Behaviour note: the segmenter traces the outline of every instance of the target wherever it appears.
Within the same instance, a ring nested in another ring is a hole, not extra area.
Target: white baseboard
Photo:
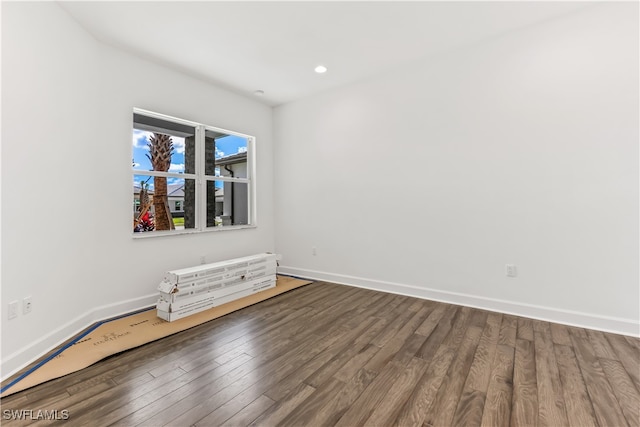
[[[569,325],[636,337],[640,337],[640,326],[638,322],[630,319],[602,316],[586,313],[553,308],[432,289],[345,275],[284,266],[280,266],[277,273],[315,280],[319,280],[380,291],[476,308]],[[0,366],[2,382],[61,344],[97,322],[155,305],[157,296],[153,294],[95,308],[74,319],[29,345],[2,359]]]
[[[280,266],[277,273],[309,279],[319,280],[408,296],[465,306],[562,324],[636,337],[640,337],[640,325],[637,320],[603,316],[586,313],[516,302],[432,289],[345,275],[284,266]]]
[[[158,296],[155,294],[145,296],[102,306],[93,309],[74,319],[46,335],[40,339],[2,359],[0,367],[0,372],[2,372],[2,381],[4,381],[67,340],[73,337],[97,322],[129,313],[141,309],[155,305]]]

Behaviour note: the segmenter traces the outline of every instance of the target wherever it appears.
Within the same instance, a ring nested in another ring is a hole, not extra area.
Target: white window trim
[[[165,236],[170,236],[190,234],[257,228],[256,190],[255,137],[242,133],[187,120],[147,110],[133,107],[133,113],[189,126],[193,126],[195,130],[196,159],[205,159],[204,134],[206,130],[242,137],[247,140],[247,178],[241,178],[204,175],[204,161],[196,161],[196,174],[155,171],[143,171],[132,169],[132,178],[137,175],[150,176],[170,177],[184,179],[194,179],[196,187],[195,201],[196,221],[195,228],[179,230],[167,230],[147,232],[131,232],[134,239],[141,239]],[[202,188],[205,181],[213,181],[246,183],[248,187],[248,210],[249,224],[210,227],[206,227],[206,203],[203,196]]]

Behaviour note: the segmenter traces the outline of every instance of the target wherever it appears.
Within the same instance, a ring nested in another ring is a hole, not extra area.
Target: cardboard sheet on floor
[[[111,355],[139,346],[204,323],[245,307],[312,282],[285,276],[278,276],[275,287],[172,322],[165,321],[157,317],[155,308],[108,321],[100,322],[96,328],[80,335],[68,345],[53,353],[47,361],[40,366],[35,367],[16,377],[8,379],[2,386],[3,390],[0,398],[53,379],[61,377],[89,366]]]

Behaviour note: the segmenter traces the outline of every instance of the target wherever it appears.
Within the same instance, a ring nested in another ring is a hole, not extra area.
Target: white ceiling
[[[568,14],[590,4],[577,2],[461,2],[457,1],[369,2],[306,1],[294,2],[224,2],[216,1],[182,2],[147,1],[103,2],[58,2],[68,13],[98,40],[248,96],[261,89],[265,94],[257,99],[269,105],[278,105],[399,67],[406,67],[411,63],[445,51],[472,44],[514,30]],[[325,64],[329,71],[321,76],[312,71],[317,64]]]

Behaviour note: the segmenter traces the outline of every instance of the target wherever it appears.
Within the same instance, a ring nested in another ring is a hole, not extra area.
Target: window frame
[[[133,183],[136,176],[176,178],[186,180],[192,178],[195,182],[195,227],[181,230],[155,230],[148,232],[137,232],[131,231],[132,237],[136,239],[144,238],[190,234],[244,229],[257,227],[256,190],[256,178],[255,144],[256,140],[254,136],[226,129],[179,118],[152,111],[134,107],[132,113],[147,117],[154,118],[174,123],[193,127],[195,131],[195,174],[182,173],[131,169]],[[220,133],[237,136],[247,140],[247,178],[209,175],[205,175],[205,131]],[[234,182],[247,184],[247,212],[248,224],[207,226],[206,221],[207,214],[206,191],[206,181]],[[135,123],[132,123],[132,130],[135,129]]]

